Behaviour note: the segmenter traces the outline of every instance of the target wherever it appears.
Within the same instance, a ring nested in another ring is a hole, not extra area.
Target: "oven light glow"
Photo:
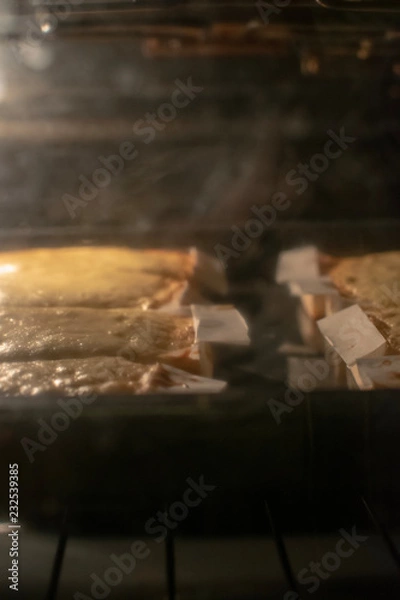
[[[10,264],[3,264],[5,265],[0,265],[0,275],[12,273],[16,272],[18,268],[16,265]]]

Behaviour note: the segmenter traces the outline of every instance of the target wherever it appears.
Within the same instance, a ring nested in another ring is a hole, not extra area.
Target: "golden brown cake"
[[[30,361],[40,359],[48,360],[100,356],[121,356],[135,362],[150,363],[163,359],[167,363],[167,354],[191,347],[195,337],[192,318],[179,317],[152,310],[128,309],[52,308],[0,308],[0,361],[25,360]]]
[[[342,294],[358,303],[361,307],[373,321],[395,351],[400,353],[400,252],[385,252],[344,259],[330,272],[331,279]]]
[[[126,307],[155,308],[165,305],[183,292],[186,282],[194,273],[194,260],[190,253],[158,250],[133,250],[126,247],[84,246],[75,247],[30,249],[0,253],[0,306],[74,306],[103,308]]]
[[[4,363],[0,363],[0,387],[2,395],[11,396],[27,396],[45,393],[57,393],[64,396],[73,396],[94,399],[93,394],[119,393],[124,394],[146,393],[152,389],[152,378],[158,371],[158,365],[149,365],[135,364],[122,358],[99,357],[95,358],[39,361]]]

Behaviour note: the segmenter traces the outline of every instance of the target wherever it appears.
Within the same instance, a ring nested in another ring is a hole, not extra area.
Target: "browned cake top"
[[[98,393],[118,393],[125,394],[144,393],[151,390],[152,373],[157,371],[157,365],[145,365],[132,363],[122,358],[99,357],[97,358],[36,361],[24,362],[0,363],[0,388],[3,395],[14,396],[27,396],[45,393],[58,393],[64,396],[88,396]]]
[[[385,252],[344,259],[331,271],[330,275],[334,283],[342,294],[355,300],[374,321],[396,351],[400,353],[400,252]]]
[[[46,248],[4,252],[0,253],[0,305],[23,306],[59,306],[106,307],[128,307],[155,308],[167,303],[183,288],[185,280],[193,274],[193,259],[189,253],[157,250],[134,250],[123,247],[84,247]]]
[[[100,356],[122,356],[136,362],[152,362],[165,353],[190,347],[194,341],[193,318],[179,317],[150,310],[129,309],[47,308],[0,308],[0,361],[19,360],[54,359]]]

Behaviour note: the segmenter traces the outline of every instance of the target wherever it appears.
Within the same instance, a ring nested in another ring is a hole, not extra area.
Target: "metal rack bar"
[[[400,571],[400,556],[398,551],[392,539],[383,523],[379,519],[375,511],[372,507],[363,496],[362,498],[362,502],[372,522],[376,529],[379,533],[383,540],[398,570]]]
[[[64,556],[68,538],[67,514],[67,510],[65,510],[62,522],[55,556],[51,573],[48,590],[46,596],[46,600],[56,600]]]
[[[167,595],[168,600],[176,600],[176,583],[175,560],[175,550],[174,537],[171,531],[167,535],[165,542],[166,560]]]
[[[272,512],[267,500],[265,500],[265,508],[272,533],[278,552],[280,562],[289,586],[291,590],[297,593],[299,600],[303,600],[299,591],[296,579],[294,575],[284,541],[283,537],[277,524],[273,517]]]

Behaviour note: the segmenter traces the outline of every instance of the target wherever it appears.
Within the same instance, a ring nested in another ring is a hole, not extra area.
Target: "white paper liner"
[[[356,361],[362,358],[377,355],[383,355],[386,350],[386,340],[376,328],[364,312],[357,304],[349,307],[321,320],[319,320],[317,324],[322,334],[326,340],[336,351],[348,366],[354,365]]]
[[[226,382],[196,375],[174,368],[164,364],[160,364],[155,371],[152,372],[149,378],[149,393],[184,394],[215,393],[219,393],[225,389],[227,385]]]
[[[400,355],[387,355],[383,357],[373,358],[367,358],[361,359],[351,368],[352,374],[360,390],[385,389],[400,389]]]
[[[192,317],[195,336],[194,342],[191,346],[162,354],[158,357],[159,361],[175,368],[206,377],[212,377],[214,369],[214,364],[212,348],[212,343],[219,343],[233,345],[249,345],[248,327],[244,319],[236,309],[230,305],[191,305],[190,307],[184,306],[171,306],[168,312],[174,316],[185,317]]]
[[[300,296],[309,295],[325,297],[326,296],[337,296],[338,292],[331,280],[328,276],[321,276],[314,279],[296,279],[288,283],[291,295],[296,296]]]
[[[298,280],[309,280],[318,279],[320,275],[319,263],[318,259],[319,255],[318,250],[315,246],[310,246],[284,251],[279,254],[275,278],[277,283],[286,283]]]
[[[297,280],[288,283],[291,295],[299,297],[306,313],[314,320],[318,320],[327,315],[327,300],[331,295],[335,296],[339,294],[328,278],[324,276],[317,279]]]
[[[314,246],[309,246],[302,248],[296,248],[292,250],[283,252],[279,255],[276,276],[277,283],[287,283],[291,295],[299,297],[306,313],[314,320],[320,319],[327,315],[327,309],[328,299],[332,296],[337,296],[338,292],[332,283],[329,277],[321,275],[319,263],[319,250]]]
[[[209,306],[197,305],[192,305],[191,309],[193,317],[195,330],[195,342],[205,342],[238,345],[250,345],[250,340],[246,322],[240,313],[232,305],[213,305]]]

